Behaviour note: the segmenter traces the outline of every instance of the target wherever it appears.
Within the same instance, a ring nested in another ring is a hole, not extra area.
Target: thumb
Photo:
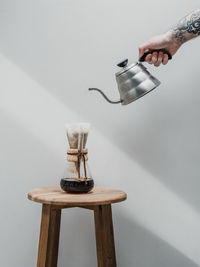
[[[149,51],[149,45],[145,44],[147,45],[143,45],[139,46],[138,50],[139,48],[139,58],[143,56],[144,53]]]

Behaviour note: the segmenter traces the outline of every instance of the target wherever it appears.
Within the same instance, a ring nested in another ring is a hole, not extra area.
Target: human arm
[[[197,9],[186,16],[179,21],[177,25],[165,33],[154,37],[149,40],[144,44],[140,46],[139,47],[139,58],[143,56],[144,52],[163,49],[167,51],[173,56],[182,45],[184,43],[200,35],[200,9]],[[145,61],[151,64],[154,64],[154,66],[160,66],[161,62],[164,65],[168,63],[168,55],[162,52],[162,51],[160,52],[154,52],[151,54],[147,55]]]

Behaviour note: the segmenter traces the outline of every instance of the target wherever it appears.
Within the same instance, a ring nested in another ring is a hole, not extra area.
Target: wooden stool
[[[45,187],[32,190],[28,194],[28,198],[33,201],[43,203],[40,233],[37,267],[57,267],[57,262],[59,241],[61,210],[65,208],[77,207],[89,209],[94,211],[95,228],[96,236],[96,243],[97,253],[98,267],[116,267],[116,260],[113,228],[111,204],[123,201],[127,198],[126,193],[119,190],[101,187],[96,187],[90,192],[86,194],[70,194],[62,191],[59,186],[53,186],[49,187]]]

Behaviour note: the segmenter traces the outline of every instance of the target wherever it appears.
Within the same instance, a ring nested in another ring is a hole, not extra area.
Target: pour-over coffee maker
[[[65,191],[69,193],[86,193],[92,190],[94,186],[94,182],[92,178],[91,173],[88,166],[88,151],[86,147],[86,144],[88,136],[90,125],[87,123],[81,123],[77,124],[70,124],[66,125],[66,133],[70,148],[67,151],[66,164],[64,173],[63,177],[60,182],[61,188]]]

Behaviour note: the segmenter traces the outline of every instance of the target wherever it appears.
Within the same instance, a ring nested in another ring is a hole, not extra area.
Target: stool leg
[[[59,209],[53,209],[51,205],[49,205],[43,204],[42,211],[41,226],[40,231],[40,235],[38,252],[38,256],[37,267],[57,267],[58,248],[59,244],[60,221],[61,217],[61,210]]]
[[[112,217],[112,211],[110,203],[109,205],[100,205],[95,207],[94,213],[95,221],[96,241],[97,253],[98,267],[116,267],[116,257],[115,252],[114,235]]]

